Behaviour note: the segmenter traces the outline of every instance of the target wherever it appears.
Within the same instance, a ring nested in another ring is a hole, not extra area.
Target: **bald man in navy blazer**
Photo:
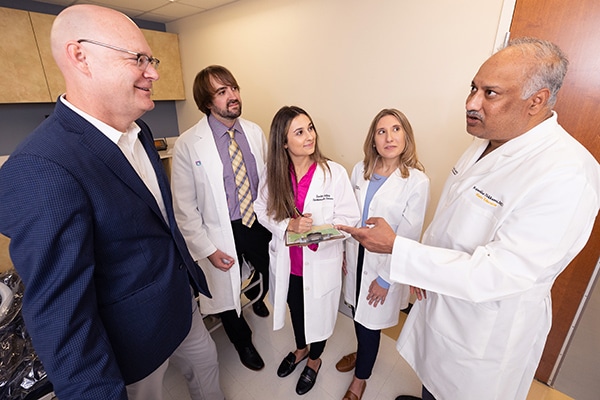
[[[224,399],[219,384],[216,348],[194,306],[192,291],[211,297],[204,275],[191,257],[174,217],[169,182],[155,148],[151,131],[138,117],[155,106],[149,96],[152,82],[158,79],[158,64],[138,27],[122,13],[96,6],[83,5],[67,8],[58,16],[53,26],[51,39],[53,54],[65,78],[67,92],[58,99],[55,110],[13,153],[0,170],[0,232],[11,238],[10,253],[14,264],[25,285],[23,314],[35,348],[60,399],[161,399],[162,379],[169,360],[181,369],[188,382],[192,399]]]

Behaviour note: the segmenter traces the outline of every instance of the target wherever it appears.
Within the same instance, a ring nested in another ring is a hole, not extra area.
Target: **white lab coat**
[[[391,255],[372,253],[365,249],[361,281],[361,295],[357,305],[355,301],[356,293],[356,279],[359,242],[350,237],[346,243],[347,273],[344,277],[344,299],[346,303],[356,307],[354,319],[362,325],[373,330],[385,329],[397,324],[400,310],[408,306],[410,291],[410,286],[391,281],[389,274],[390,269]],[[397,234],[415,240],[420,240],[423,224],[429,198],[429,178],[422,172],[416,169],[409,169],[410,175],[406,178],[402,178],[400,170],[396,169],[386,180],[376,193],[371,201],[367,216],[372,217],[383,217]],[[361,215],[363,211],[369,181],[364,179],[364,165],[362,161],[355,165],[351,177],[351,182]],[[390,284],[384,304],[380,304],[375,308],[368,304],[367,297],[370,283],[379,276]]]
[[[423,236],[423,245],[397,236],[393,247],[391,276],[394,280],[427,289],[429,298],[414,304],[397,343],[398,350],[412,366],[424,384],[438,400],[525,400],[532,381],[551,325],[551,288],[555,279],[587,242],[600,205],[600,167],[592,155],[560,126],[555,115],[526,133],[504,144],[477,162],[488,142],[477,138],[455,165],[446,183],[433,220]]]
[[[320,243],[317,252],[303,247],[303,270],[305,325],[305,336],[307,343],[322,341],[330,337],[333,332],[338,311],[342,282],[343,240],[332,240]],[[332,224],[355,225],[359,219],[359,210],[345,169],[335,162],[329,161],[330,174],[317,166],[307,193],[303,213],[312,213],[313,225]],[[271,231],[273,236],[269,246],[270,260],[270,278],[269,297],[273,307],[273,327],[276,331],[284,326],[287,309],[287,296],[290,272],[290,262],[289,251],[284,239],[289,219],[276,222],[266,214],[266,202],[269,195],[265,180],[261,179],[258,198],[255,203],[255,211],[261,224]]]
[[[174,146],[172,164],[172,186],[175,216],[179,227],[185,239],[191,254],[198,262],[206,276],[213,298],[200,297],[202,313],[213,314],[233,309],[240,313],[240,293],[241,289],[240,266],[235,246],[223,180],[223,165],[217,149],[211,129],[205,117],[179,137]],[[260,127],[254,123],[240,118],[239,120],[255,159],[259,175],[263,172],[266,156],[266,140]],[[225,272],[214,267],[207,257],[218,249],[235,258],[235,265]]]

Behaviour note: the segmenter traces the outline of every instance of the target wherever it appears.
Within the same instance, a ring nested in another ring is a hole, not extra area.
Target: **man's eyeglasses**
[[[86,39],[80,39],[76,41],[79,43],[89,43],[93,44],[118,51],[127,53],[136,57],[137,66],[140,70],[144,71],[147,69],[148,65],[152,65],[156,70],[160,63],[159,59],[149,56],[145,54],[132,51],[118,47],[103,43],[94,40]]]

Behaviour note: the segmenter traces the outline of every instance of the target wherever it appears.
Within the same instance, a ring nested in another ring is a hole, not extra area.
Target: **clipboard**
[[[345,238],[344,234],[338,230],[331,224],[323,224],[325,225],[313,226],[310,231],[303,233],[286,232],[285,242],[286,246],[304,246],[330,240],[343,239]]]

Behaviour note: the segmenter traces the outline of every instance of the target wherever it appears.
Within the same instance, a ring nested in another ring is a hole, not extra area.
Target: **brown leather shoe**
[[[356,362],[357,353],[355,352],[344,356],[340,359],[336,365],[336,369],[341,372],[348,372],[355,368]]]
[[[365,381],[361,391],[360,395],[358,396],[352,392],[348,389],[344,396],[345,397],[341,400],[361,400],[363,395],[366,388],[367,382]]]

